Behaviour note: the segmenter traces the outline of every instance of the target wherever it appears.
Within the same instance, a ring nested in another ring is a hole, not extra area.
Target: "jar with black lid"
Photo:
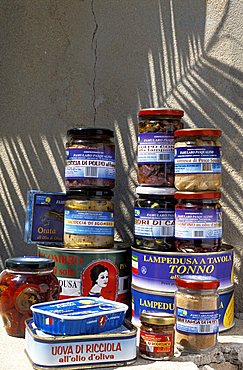
[[[174,186],[174,132],[179,129],[183,129],[183,123],[180,121],[184,114],[183,110],[175,109],[153,108],[147,108],[139,111],[138,116],[139,121],[138,126],[138,153],[137,157],[138,169],[137,175],[139,185],[149,186],[172,187]]]
[[[84,188],[86,189],[72,190],[67,192],[67,199],[65,203],[64,222],[64,246],[68,248],[112,248],[114,245],[114,207],[112,199],[113,191],[108,189],[92,188]]]
[[[115,185],[115,153],[114,134],[113,130],[102,128],[74,128],[67,131],[66,155],[65,176],[65,181],[66,189],[76,189],[86,187],[98,187],[113,188]]]
[[[32,317],[32,313],[30,307],[34,304],[48,301],[57,300],[61,289],[58,280],[53,271],[55,264],[54,260],[33,256],[27,256],[23,257],[8,258],[5,262],[5,268],[0,275],[0,310],[5,328],[8,335],[18,337],[24,337],[25,331],[25,320]]]
[[[134,214],[135,218],[134,235],[134,246],[143,249],[170,251],[174,251],[174,241],[175,203],[174,195],[175,189],[173,188],[164,188],[144,187],[140,186],[135,190],[140,197],[135,201]]]
[[[221,194],[220,192],[211,192],[176,192],[175,197],[178,201],[175,207],[175,245],[178,251],[193,253],[214,252],[220,250],[222,243],[222,210],[219,201]]]
[[[146,312],[142,312],[140,315],[141,326],[140,329],[139,352],[140,356],[152,360],[167,360],[171,359],[174,355],[174,337],[175,329],[174,331],[175,320],[174,316],[166,313]]]
[[[221,130],[208,128],[196,128],[190,129],[177,130],[175,133],[175,187],[180,191],[216,191],[220,190],[221,182],[221,173],[222,169],[221,162],[221,141],[220,143]]]

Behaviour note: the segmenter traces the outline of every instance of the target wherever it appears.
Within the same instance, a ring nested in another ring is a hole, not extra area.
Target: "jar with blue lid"
[[[135,202],[134,213],[134,246],[140,249],[145,249],[167,251],[174,251],[174,234],[175,212],[174,208],[175,204],[174,196],[175,190],[174,188],[163,188],[145,187],[139,186],[136,190],[138,197]]]

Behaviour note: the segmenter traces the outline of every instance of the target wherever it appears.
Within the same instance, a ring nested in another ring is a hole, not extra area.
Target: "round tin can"
[[[141,324],[139,319],[141,312],[163,312],[171,314],[174,314],[174,293],[170,292],[152,291],[145,290],[132,285],[131,289],[132,293],[132,323],[139,328]],[[219,297],[219,332],[228,330],[234,326],[234,290],[233,286],[226,289],[218,291]]]
[[[221,251],[208,253],[192,253],[172,252],[148,251],[132,248],[132,284],[140,288],[164,292],[164,291],[173,292],[176,290],[175,280],[176,276],[191,275],[196,275],[211,276],[217,278],[220,282],[220,290],[225,289],[232,286],[234,282],[234,266],[233,262],[234,258],[234,247],[225,244]]]
[[[88,249],[72,250],[72,249],[38,246],[38,252],[39,256],[51,258],[55,261],[55,274],[59,281],[62,291],[60,295],[61,299],[72,297],[85,296],[101,296],[104,298],[128,304],[130,300],[131,262],[131,255],[129,247],[122,243],[116,243],[113,249]]]

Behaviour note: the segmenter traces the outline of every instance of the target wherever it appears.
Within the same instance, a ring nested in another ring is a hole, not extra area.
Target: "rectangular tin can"
[[[32,364],[33,368],[39,370],[44,370],[57,369],[62,370],[67,369],[72,370],[92,368],[98,368],[114,366],[123,366],[131,364],[136,361],[136,340],[137,330],[130,322],[126,321],[124,325],[114,330],[104,333],[92,335],[68,336],[54,336],[44,333],[36,327],[32,319],[26,320],[25,351]]]
[[[234,247],[224,244],[222,250],[218,252],[204,253],[191,253],[152,251],[132,248],[132,284],[140,288],[164,292],[174,292],[176,289],[175,280],[176,276],[191,275],[196,275],[211,276],[217,278],[220,282],[220,289],[226,289],[230,287],[234,284]]]
[[[140,322],[139,317],[142,312],[165,312],[170,314],[174,314],[174,292],[162,292],[145,290],[132,285],[132,322],[135,326],[140,327]],[[234,287],[232,286],[228,288],[218,291],[219,295],[219,333],[230,329],[235,325],[234,318]]]
[[[61,192],[48,192],[37,190],[30,190],[27,194],[26,219],[24,237],[24,241],[29,244],[63,245],[64,207],[66,198],[66,194]]]
[[[42,245],[38,246],[38,252],[39,256],[49,258],[55,260],[55,274],[59,281],[62,291],[59,299],[72,298],[82,296],[91,296],[90,292],[93,284],[92,276],[97,272],[106,270],[108,280],[106,286],[102,287],[100,294],[103,298],[124,303],[130,306],[131,296],[131,247],[123,243],[115,242],[113,249],[85,249],[75,250],[66,248],[54,247],[50,247]]]

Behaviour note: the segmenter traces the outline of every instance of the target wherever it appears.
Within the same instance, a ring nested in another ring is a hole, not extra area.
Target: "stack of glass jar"
[[[184,129],[181,120],[183,116],[183,111],[176,109],[144,109],[139,111],[138,136],[138,178],[137,197],[134,209],[135,222],[134,229],[134,244],[132,250],[132,293],[133,323],[138,326],[142,323],[139,319],[142,312],[161,312],[174,313],[174,296],[177,288],[175,282],[177,276],[189,275],[213,277],[220,281],[219,296],[219,331],[231,328],[234,324],[233,247],[222,245],[222,212],[219,200],[221,196],[220,190],[221,182],[221,157],[220,130],[208,128]]]
[[[65,182],[67,193],[67,200],[65,205],[64,228],[64,246],[68,248],[112,248],[114,245],[114,229],[113,204],[112,199],[115,182],[115,147],[113,138],[114,134],[112,130],[95,128],[74,128],[67,131],[66,157],[65,176]]]

